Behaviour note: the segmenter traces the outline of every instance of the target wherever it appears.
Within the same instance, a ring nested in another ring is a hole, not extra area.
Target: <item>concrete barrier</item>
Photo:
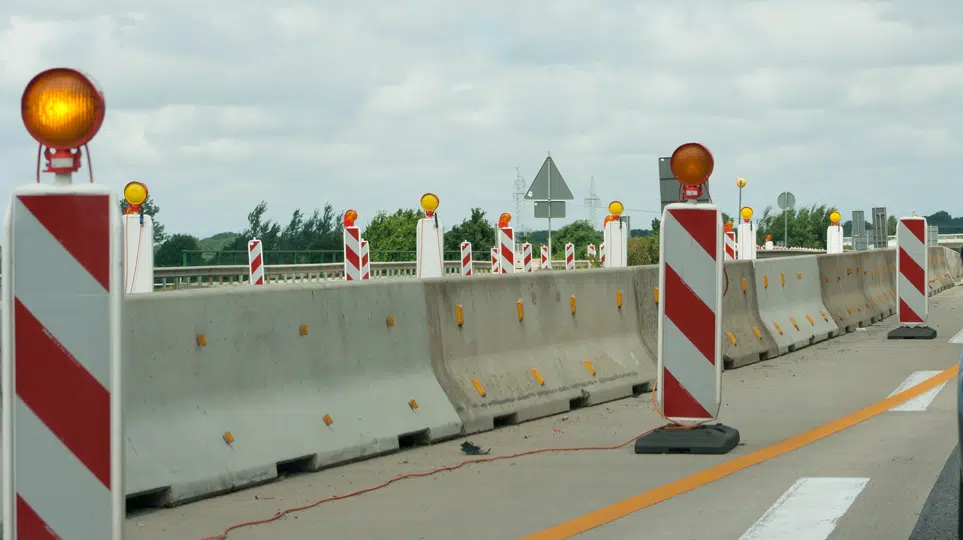
[[[895,272],[895,249],[860,251],[856,257],[857,266],[856,271],[860,273],[865,301],[862,305],[874,315],[874,322],[880,321],[894,314],[896,306],[895,295],[895,285],[890,286],[887,277],[891,273],[887,271],[891,268],[888,260],[892,259]]]
[[[510,279],[502,276],[481,276],[470,279],[437,279],[425,281],[431,338],[432,367],[461,419],[467,434],[563,412],[578,407],[624,397],[642,390],[655,379],[655,361],[641,340],[640,310],[635,297],[637,267],[566,273],[561,272],[522,274]]]
[[[410,442],[429,442],[457,436],[462,423],[433,374],[429,360],[429,334],[422,282],[342,283],[238,288],[128,296],[123,309],[127,326],[124,340],[128,494],[152,494],[153,504],[171,504],[274,478],[280,471],[309,470],[395,450]]]
[[[759,312],[782,354],[831,338],[839,333],[839,329],[823,303],[819,281],[819,271],[816,256],[802,256],[789,259],[754,261],[754,268]]]
[[[862,282],[862,273],[856,271],[858,264],[858,252],[848,252],[842,254],[817,256],[817,263],[819,271],[822,299],[830,314],[841,332],[850,332],[858,328],[874,323],[875,313],[864,308],[867,300]]]
[[[779,349],[766,324],[762,321],[758,307],[754,266],[752,261],[733,261],[725,263],[725,295],[723,299],[723,358],[725,369],[733,369],[766,360],[779,354]]]
[[[938,282],[941,291],[953,286],[955,282],[950,273],[947,266],[947,256],[952,256],[952,251],[947,248],[940,246],[931,248],[932,264],[934,268],[933,276]]]

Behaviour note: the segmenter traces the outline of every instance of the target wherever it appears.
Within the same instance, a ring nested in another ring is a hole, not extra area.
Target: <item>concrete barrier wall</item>
[[[725,263],[726,281],[723,302],[723,356],[726,369],[737,368],[774,357],[779,354],[779,347],[761,318],[758,306],[754,266],[752,261],[733,261]]]
[[[431,370],[428,323],[422,282],[405,282],[228,288],[216,290],[128,296],[126,300],[124,345],[127,424],[127,489],[129,494],[157,491],[160,503],[173,503],[273,478],[280,467],[309,470],[398,449],[400,437],[429,442],[458,435],[462,423]]]
[[[889,277],[890,273],[889,258],[893,259],[893,272],[895,276],[895,249],[877,250],[859,252],[856,258],[857,264],[857,271],[861,276],[865,301],[862,306],[875,315],[873,319],[877,322],[894,314],[896,306],[895,295],[895,279],[893,287],[889,286]]]
[[[644,392],[656,377],[658,270],[655,266],[583,271],[354,283],[339,282],[230,288],[126,297],[124,347],[127,423],[127,494],[149,496],[155,504],[171,504],[268,480],[286,471],[311,470],[391,451],[411,443],[428,443]],[[729,370],[832,336],[841,328],[866,325],[883,316],[865,303],[895,288],[894,273],[882,268],[896,263],[892,251],[726,263],[727,285],[722,313],[724,363]],[[963,271],[958,255],[944,256]]]
[[[823,303],[820,289],[818,264],[815,256],[802,256],[792,258],[758,261],[753,262],[754,267],[759,313],[782,354],[831,338],[839,333],[839,329]]]
[[[816,256],[819,273],[823,303],[841,332],[850,332],[875,322],[873,313],[864,308],[867,300],[861,272],[857,272],[859,252],[849,252],[841,254]]]
[[[464,424],[465,434],[563,412],[575,407],[626,397],[655,379],[655,360],[643,343],[640,325],[642,319],[636,295],[637,268],[594,270],[590,273],[524,273],[512,279],[501,276],[481,276],[470,279],[441,279],[425,281],[431,338],[431,362],[435,372]]]

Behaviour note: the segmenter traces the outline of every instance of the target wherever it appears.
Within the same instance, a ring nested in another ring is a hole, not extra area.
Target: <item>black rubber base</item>
[[[937,331],[931,327],[925,326],[902,326],[893,330],[888,333],[888,339],[935,339],[937,336]]]
[[[635,454],[667,454],[671,453],[692,454],[726,454],[736,447],[740,441],[740,435],[737,429],[721,424],[704,425],[690,429],[669,428],[663,427],[637,439],[635,445]]]

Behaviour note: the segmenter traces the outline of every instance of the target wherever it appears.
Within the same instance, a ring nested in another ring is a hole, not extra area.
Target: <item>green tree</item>
[[[373,256],[375,252],[390,252],[395,251],[414,252],[416,248],[416,239],[418,222],[424,215],[423,210],[405,209],[399,209],[391,215],[382,210],[373,218],[362,234],[363,238],[369,242],[369,248]]]
[[[788,217],[788,234],[790,247],[800,247],[826,249],[826,228],[829,223],[829,215],[833,209],[825,205],[813,206],[805,208],[786,210],[774,215],[771,207],[766,207],[759,221],[757,229],[758,238],[763,238],[767,235],[771,235],[774,243],[779,244],[785,244],[785,221]]]
[[[603,233],[596,230],[588,220],[577,220],[562,227],[552,235],[552,244],[553,258],[556,256],[564,256],[564,247],[566,243],[573,243],[575,246],[575,255],[576,259],[587,259],[587,244],[595,244],[597,247],[603,240]]]
[[[184,264],[185,252],[193,252],[187,254],[186,266],[199,266],[207,263],[201,258],[201,253],[196,253],[199,249],[199,239],[191,235],[183,234],[175,234],[171,236],[159,246],[154,255],[154,263],[155,267],[163,267],[180,266]]]
[[[159,207],[152,200],[148,198],[142,206],[143,214],[151,216],[153,224],[153,242],[155,246],[162,244],[169,236],[165,230],[165,226],[158,220],[157,215],[160,211]],[[128,205],[127,201],[121,197],[119,204],[122,213],[127,210]]]
[[[472,256],[473,260],[487,260],[489,256],[488,250],[494,246],[497,240],[495,226],[485,219],[486,214],[481,208],[472,208],[470,217],[464,220],[459,224],[452,227],[445,235],[445,251],[460,252],[461,242],[466,241],[471,242],[473,251]],[[518,236],[521,242],[531,242],[530,234],[523,234]]]
[[[897,227],[898,221],[896,217],[892,215],[890,215],[887,220],[887,235],[892,236],[896,234]]]
[[[246,252],[248,241],[253,238],[261,240],[266,264],[320,262],[290,253],[287,257],[272,256],[269,252],[286,251],[321,251],[328,250],[338,252],[342,249],[343,214],[336,214],[332,204],[326,204],[323,210],[314,210],[309,218],[299,209],[295,210],[287,225],[283,227],[276,221],[266,218],[267,203],[262,200],[248,215],[248,227],[231,242],[224,246],[224,251]],[[233,258],[221,256],[221,260],[230,262]],[[341,256],[335,255],[334,260],[341,260]]]
[[[659,246],[660,238],[658,234],[652,234],[642,237],[629,239],[627,244],[627,262],[628,266],[634,266],[654,264],[658,264],[659,260]]]
[[[661,223],[659,218],[653,218],[652,222],[651,223],[652,230],[654,234],[658,235],[660,231],[660,225]]]

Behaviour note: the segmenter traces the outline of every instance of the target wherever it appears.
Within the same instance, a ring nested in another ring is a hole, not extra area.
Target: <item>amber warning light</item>
[[[511,214],[507,212],[500,214],[498,225],[499,228],[508,228],[512,218]]]
[[[78,170],[81,164],[81,147],[86,147],[102,126],[105,114],[105,101],[102,93],[89,78],[76,70],[65,68],[53,68],[36,75],[27,85],[21,98],[21,109],[22,119],[28,132],[40,145],[47,167],[44,171],[58,174],[58,182],[69,182],[69,175]],[[39,154],[37,178],[39,184]],[[88,149],[88,169],[90,164]]]
[[[123,193],[124,198],[127,203],[125,211],[125,215],[132,215],[140,212],[149,195],[149,193],[146,185],[140,182],[133,181],[128,183],[125,187]]]
[[[354,227],[356,221],[358,217],[358,212],[352,209],[350,209],[345,212],[343,219],[343,225],[346,227]]]
[[[702,195],[703,185],[707,183],[714,167],[714,160],[712,155],[706,147],[698,143],[687,143],[678,147],[673,153],[670,159],[670,168],[673,175],[680,184],[680,199],[696,200]]]

